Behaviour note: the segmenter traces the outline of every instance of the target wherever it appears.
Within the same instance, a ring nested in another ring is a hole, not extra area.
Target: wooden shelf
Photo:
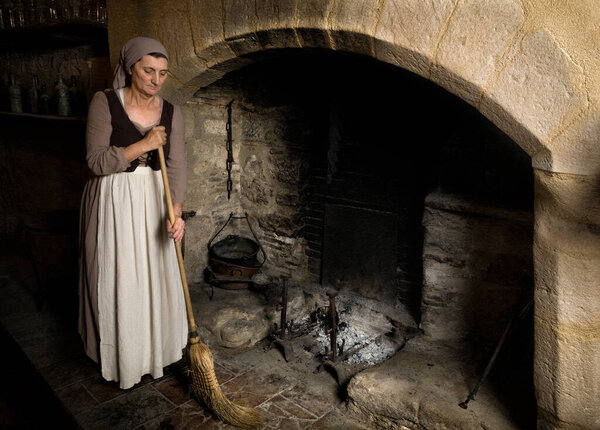
[[[59,49],[76,46],[85,45],[95,45],[104,49],[108,54],[108,40],[106,24],[80,19],[71,20],[32,26],[6,29],[0,31],[0,52],[7,52],[40,51],[52,49]]]
[[[67,116],[69,117],[54,115],[50,115],[27,113],[16,113],[12,112],[0,111],[0,116],[9,116],[20,118],[44,119],[49,120],[70,121],[85,122],[87,117],[73,116]]]
[[[86,122],[84,117],[64,117],[53,115],[41,115],[26,113],[20,114],[0,111],[0,125],[2,132],[0,143],[4,151],[16,151],[22,153],[45,155],[67,159],[80,160],[85,160],[85,144]]]

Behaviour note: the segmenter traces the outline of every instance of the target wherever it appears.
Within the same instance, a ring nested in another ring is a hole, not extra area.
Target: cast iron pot
[[[229,282],[250,282],[250,280],[259,270],[266,260],[266,255],[255,234],[249,222],[247,213],[242,217],[234,217],[232,213],[225,224],[213,237],[209,242],[208,246],[209,250],[209,265],[215,281],[220,281],[223,286]],[[213,244],[212,243],[219,234],[232,219],[243,219],[245,218],[252,233],[255,240],[237,235],[229,235]],[[263,255],[262,261],[259,261],[258,254],[259,249]]]
[[[216,243],[210,248],[209,253],[211,260],[217,260],[239,266],[252,267],[257,264],[257,254],[260,248],[257,242],[248,238],[235,235],[230,235]]]

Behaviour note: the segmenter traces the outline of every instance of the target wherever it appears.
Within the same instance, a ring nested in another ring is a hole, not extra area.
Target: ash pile
[[[294,317],[287,320],[289,330],[286,341],[286,360],[298,358],[301,350],[306,358],[307,364],[316,363],[319,369],[333,370],[338,381],[342,383],[358,372],[386,361],[404,347],[405,343],[419,332],[417,325],[402,306],[389,306],[377,301],[351,293],[328,290],[325,294],[321,286],[305,287],[301,289],[293,287],[290,291],[289,307],[286,315]]]

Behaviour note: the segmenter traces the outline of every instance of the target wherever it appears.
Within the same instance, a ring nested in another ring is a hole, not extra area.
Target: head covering
[[[127,71],[145,55],[152,53],[162,53],[168,60],[168,55],[164,46],[156,40],[146,37],[135,37],[124,44],[120,52],[119,60],[114,72],[113,87],[115,89],[125,87],[126,83]]]

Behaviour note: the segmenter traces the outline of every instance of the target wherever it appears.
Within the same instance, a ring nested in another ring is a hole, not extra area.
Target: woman
[[[126,389],[139,382],[142,376],[149,373],[155,378],[162,377],[164,367],[180,359],[187,340],[187,326],[182,289],[173,240],[181,241],[186,225],[181,217],[186,188],[186,168],[182,111],[161,98],[158,93],[167,76],[169,56],[161,43],[149,38],[137,37],[124,44],[114,76],[113,89],[96,93],[89,106],[86,136],[86,159],[92,174],[85,187],[81,210],[81,232],[79,329],[87,354],[101,366],[102,376],[108,381],[119,381],[121,388]],[[172,227],[168,221],[159,161],[156,149],[160,146],[164,149],[176,220]]]

